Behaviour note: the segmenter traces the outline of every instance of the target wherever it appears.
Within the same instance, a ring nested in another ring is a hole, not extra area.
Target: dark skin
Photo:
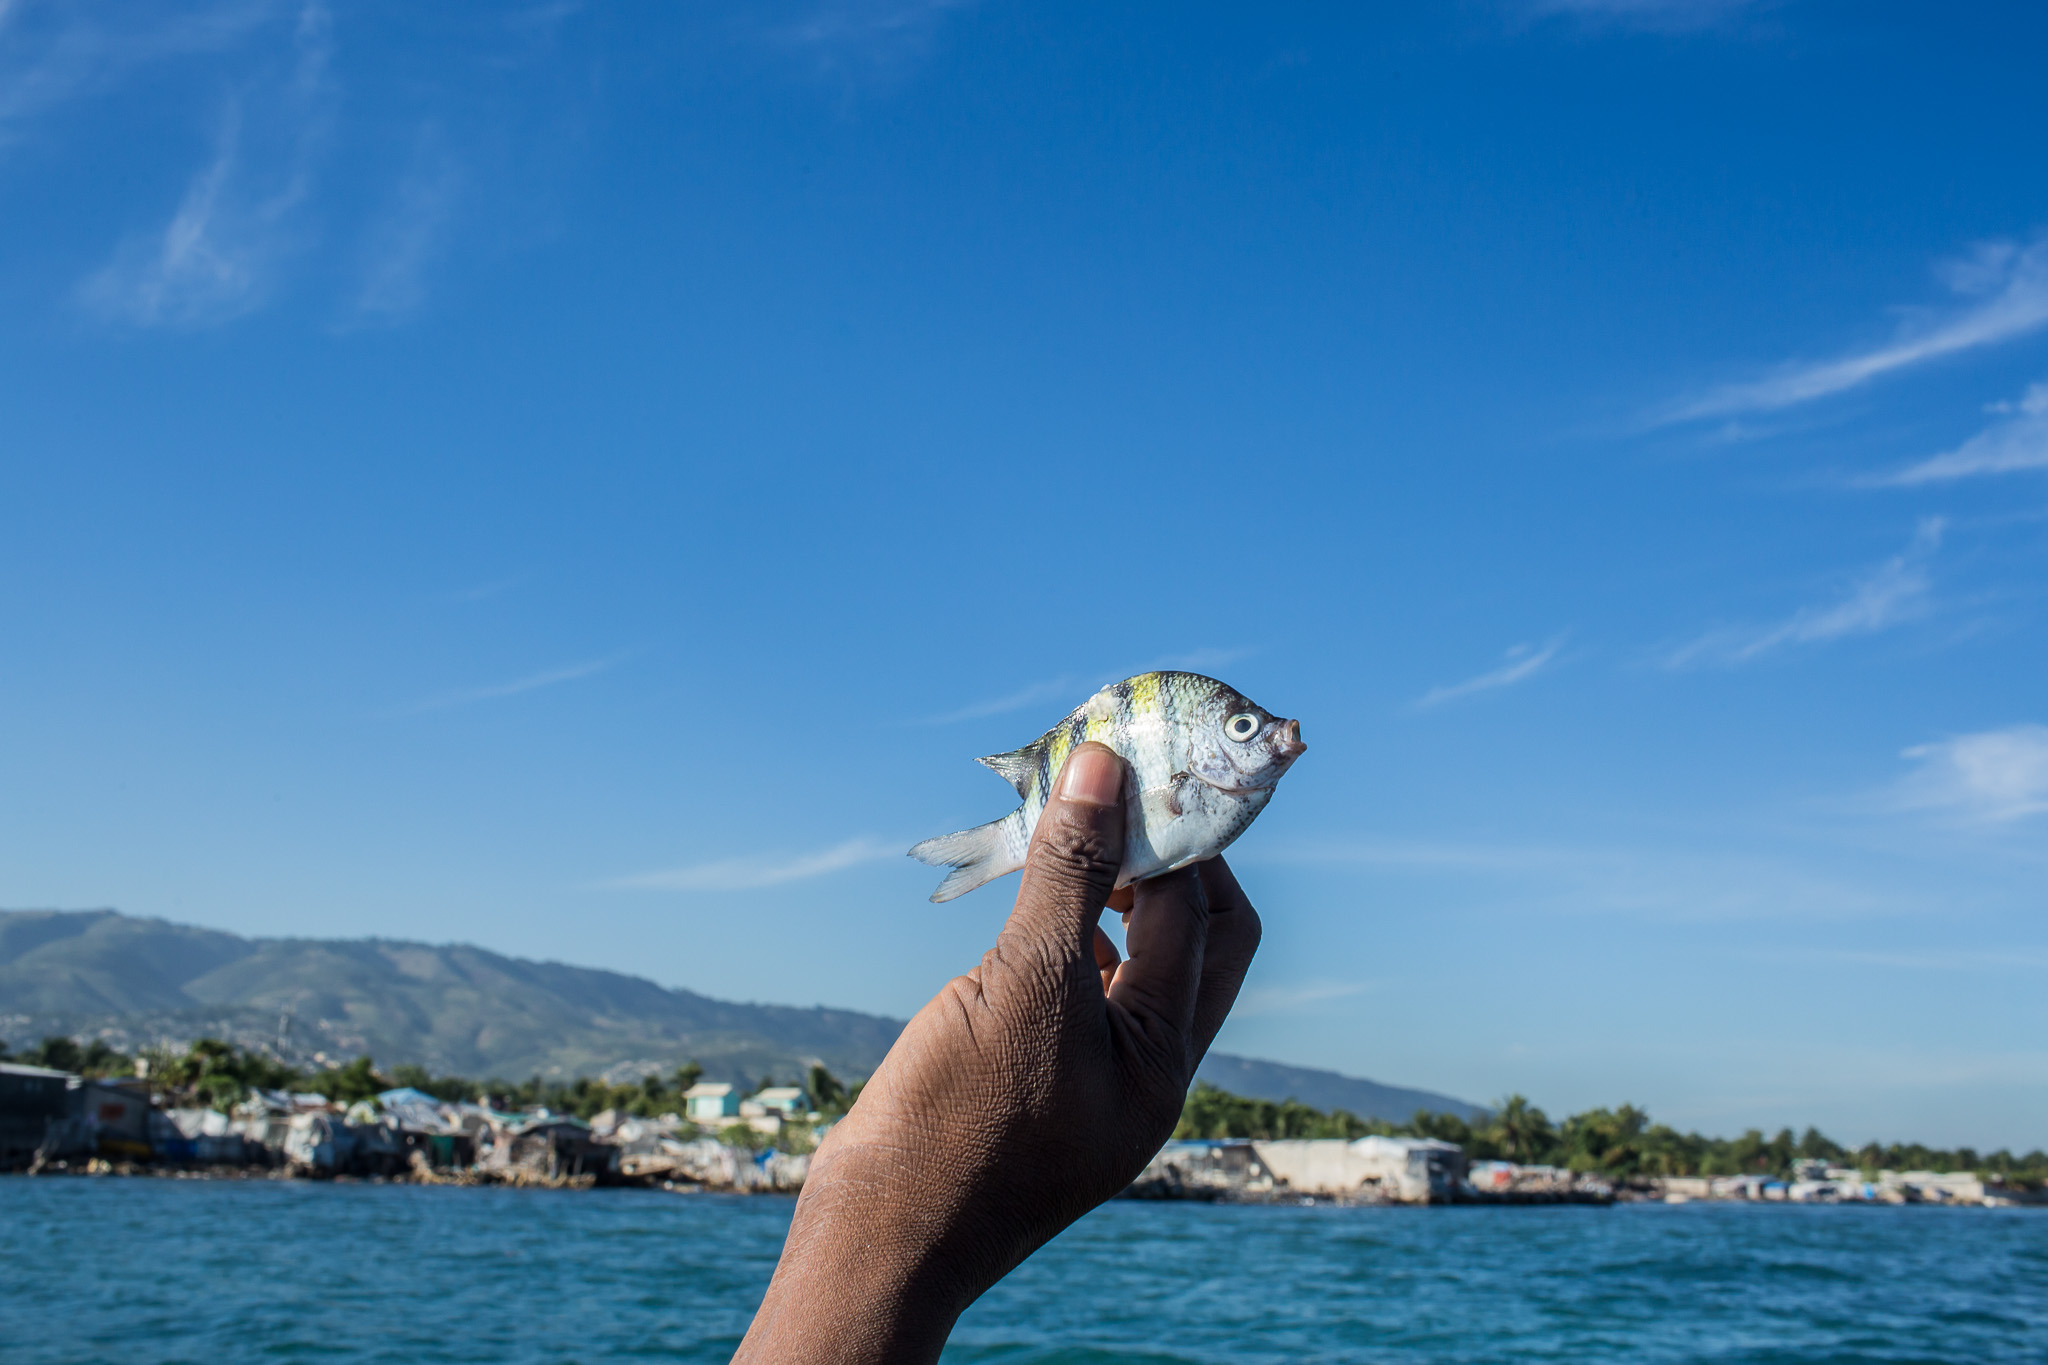
[[[844,1121],[833,1129],[814,1158],[774,1280],[735,1360],[749,1365],[936,1361],[957,1318],[979,1295],[1069,1224],[1128,1185],[1172,1132],[1194,1072],[1235,1000],[1260,938],[1259,918],[1220,857],[1111,893],[1124,848],[1123,761],[1102,745],[1084,743],[1070,755],[1033,837],[1015,908],[981,965],[951,982],[913,1018]],[[1130,957],[1122,961],[1097,923],[1104,906],[1123,911]]]

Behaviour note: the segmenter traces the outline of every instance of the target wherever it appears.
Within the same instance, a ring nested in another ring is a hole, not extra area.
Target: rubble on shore
[[[1359,1139],[1308,1139],[1273,1141],[1253,1139],[1179,1140],[1169,1142],[1124,1193],[1125,1198],[1211,1202],[1455,1205],[1613,1204],[1619,1202],[1873,1203],[2001,1207],[2044,1202],[2039,1194],[1975,1174],[1883,1171],[1872,1175],[1822,1162],[1796,1162],[1791,1181],[1762,1175],[1617,1179],[1553,1166],[1491,1161],[1468,1163],[1458,1145],[1434,1139],[1370,1136]]]
[[[1479,1184],[1459,1145],[1438,1139],[1371,1136],[1358,1139],[1240,1139],[1170,1141],[1124,1194],[1127,1198],[1253,1203],[1411,1204],[1415,1205],[1577,1203],[1606,1204],[1616,1201],[1615,1186],[1599,1177],[1535,1167],[1513,1180],[1498,1180],[1496,1170],[1486,1169]],[[1482,1163],[1492,1169],[1505,1163]]]

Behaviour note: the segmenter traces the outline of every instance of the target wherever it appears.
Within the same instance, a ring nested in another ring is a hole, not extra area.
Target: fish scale
[[[942,903],[1021,867],[1057,777],[1076,744],[1091,741],[1104,744],[1125,759],[1126,855],[1117,886],[1216,856],[1249,825],[1271,797],[1275,783],[1304,749],[1297,721],[1276,718],[1223,683],[1194,673],[1148,672],[1104,688],[1029,745],[978,760],[1011,781],[1023,802],[1014,812],[988,824],[923,841],[909,851],[918,860],[952,869],[931,898]]]

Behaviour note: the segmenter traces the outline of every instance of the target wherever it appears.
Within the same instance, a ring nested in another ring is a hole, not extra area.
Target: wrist
[[[821,1152],[797,1204],[784,1250],[760,1310],[736,1357],[735,1364],[772,1361],[777,1365],[862,1365],[866,1362],[936,1361],[955,1320],[979,1292],[944,1251],[953,1229],[930,1185],[918,1190],[901,1189],[902,1160],[865,1160],[858,1150]]]

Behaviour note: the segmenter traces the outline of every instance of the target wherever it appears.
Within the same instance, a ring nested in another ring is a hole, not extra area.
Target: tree
[[[46,1036],[39,1045],[21,1054],[17,1060],[24,1064],[40,1066],[86,1076],[125,1075],[133,1071],[133,1060],[116,1050],[103,1039],[95,1038],[84,1044],[68,1036]],[[8,1056],[5,1044],[0,1042],[0,1059]]]
[[[417,1064],[408,1063],[395,1066],[389,1076],[393,1088],[410,1088],[424,1091],[433,1081],[427,1069]]]
[[[1847,1154],[1842,1147],[1822,1134],[1816,1127],[1809,1126],[1799,1140],[1796,1156],[1806,1159],[1838,1160]]]
[[[331,1069],[315,1079],[329,1098],[344,1104],[372,1099],[381,1091],[392,1088],[387,1078],[375,1072],[372,1060],[368,1055],[363,1055],[338,1068]]]
[[[85,1051],[73,1038],[59,1036],[45,1036],[40,1045],[23,1059],[33,1065],[70,1072],[78,1072],[84,1063]]]
[[[674,1086],[678,1093],[686,1092],[700,1082],[704,1073],[704,1068],[698,1061],[691,1060],[679,1067],[674,1074]]]
[[[1470,1125],[1458,1115],[1447,1113],[1435,1113],[1418,1109],[1413,1116],[1408,1126],[1412,1133],[1417,1136],[1452,1142],[1462,1146],[1470,1145],[1473,1135]]]
[[[851,1101],[845,1086],[822,1064],[814,1064],[809,1070],[809,1094],[813,1108],[822,1113],[830,1115],[843,1114],[850,1108]]]
[[[1519,1094],[1512,1094],[1496,1104],[1489,1123],[1481,1132],[1505,1159],[1522,1164],[1541,1164],[1548,1158],[1556,1141],[1556,1135],[1546,1114]]]
[[[1625,1175],[1634,1173],[1641,1162],[1641,1138],[1648,1124],[1648,1113],[1632,1105],[1625,1104],[1614,1110],[1602,1108],[1575,1115],[1565,1121],[1560,1131],[1566,1164],[1575,1171],[1602,1171]]]

